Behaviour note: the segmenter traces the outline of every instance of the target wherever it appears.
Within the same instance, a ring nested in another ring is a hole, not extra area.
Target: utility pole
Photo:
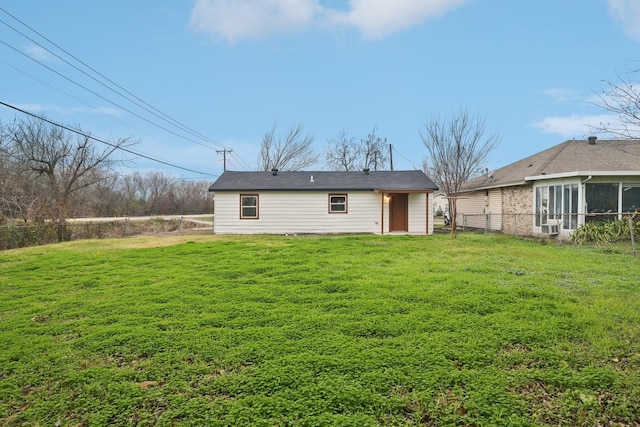
[[[393,159],[392,144],[389,144],[389,152],[390,166],[390,170],[392,171],[394,170],[393,165]]]
[[[221,150],[216,150],[217,155],[218,154],[222,153],[223,155],[223,171],[226,172],[226,162],[227,164],[226,158],[226,154],[229,153],[234,152],[232,151],[234,150],[225,148]]]

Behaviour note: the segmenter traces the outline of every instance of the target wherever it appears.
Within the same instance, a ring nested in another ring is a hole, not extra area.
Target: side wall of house
[[[522,186],[515,186],[502,188],[503,204],[503,233],[512,235],[529,236],[533,234],[533,185],[524,185]]]
[[[498,231],[502,229],[502,209],[503,197],[500,189],[493,189],[466,193],[461,194],[457,202],[457,226],[491,230],[492,231]]]
[[[485,228],[484,206],[485,192],[483,191],[464,193],[459,195],[456,201],[456,209],[457,213],[456,220],[457,227],[462,227]]]
[[[409,216],[408,229],[409,234],[433,234],[433,194],[416,193],[414,194],[409,194],[408,201]]]
[[[221,234],[278,234],[311,233],[381,233],[382,194],[371,192],[334,192],[330,194],[348,194],[347,203],[347,213],[329,213],[329,192],[290,192],[271,191],[259,193],[258,207],[259,219],[240,219],[240,192],[215,192],[215,203],[214,232]],[[258,194],[248,192],[241,194]]]

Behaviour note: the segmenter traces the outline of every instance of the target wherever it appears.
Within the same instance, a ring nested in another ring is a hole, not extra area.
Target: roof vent
[[[597,137],[595,136],[592,136],[588,137],[588,143],[591,145],[595,145],[596,143]]]
[[[315,176],[311,175],[310,180],[311,183],[315,182],[314,181],[314,177]]]
[[[368,168],[364,168],[363,170],[365,174],[365,175],[369,175],[370,169]]]
[[[278,174],[278,170],[277,168],[273,168],[272,170],[271,168],[271,171],[274,176]]]

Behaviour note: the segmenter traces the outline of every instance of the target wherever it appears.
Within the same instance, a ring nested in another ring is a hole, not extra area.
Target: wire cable
[[[51,44],[110,83],[142,103],[143,105],[124,95],[67,60],[1,19],[0,22],[22,36],[54,56],[73,68],[117,95],[166,122],[192,135],[200,138],[214,145],[221,146],[224,145],[197,132],[155,108],[108,78],[55,43],[0,7],[2,11]]]
[[[184,167],[140,153],[130,149],[114,144],[103,139],[94,137],[78,130],[30,112],[2,101],[0,101],[0,105],[4,106],[36,119],[43,121],[52,125],[76,134],[86,138],[109,146],[145,159],[168,166],[182,170],[194,173],[211,177],[216,177],[220,175],[207,173]]]
[[[35,62],[73,84],[87,91],[122,110],[127,112],[140,119],[150,124],[176,136],[204,147],[210,148],[210,147],[200,142],[194,140],[183,135],[181,135],[142,116],[112,101],[96,92],[81,84],[66,76],[61,73],[38,60],[30,56],[16,48],[1,40],[0,43],[8,47],[21,55],[22,55]]]
[[[394,152],[408,162],[421,170],[422,169],[422,165],[415,162],[405,156],[401,153],[394,147],[392,148],[393,152]]]
[[[0,6],[1,11],[58,49],[62,52],[117,88],[135,99],[134,100],[96,78],[43,45],[0,18],[0,22],[6,26],[83,74],[109,90],[149,113],[179,129],[210,144],[227,149],[228,147],[198,132],[154,107],[75,56]],[[28,55],[5,42],[0,40],[1,43],[18,53],[28,58],[68,81],[111,104],[152,125],[187,141],[212,149],[212,147],[179,134],[144,117],[103,96],[57,71],[38,60]],[[251,169],[237,154],[235,158],[248,169]],[[98,110],[72,96],[67,95],[94,109]],[[36,80],[48,86],[53,87],[32,76]]]

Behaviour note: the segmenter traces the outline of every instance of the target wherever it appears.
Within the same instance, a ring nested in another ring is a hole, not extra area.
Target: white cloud
[[[232,43],[242,39],[255,39],[281,33],[303,30],[310,27],[320,27],[328,29],[339,27],[350,27],[358,29],[366,38],[378,39],[390,34],[419,24],[430,18],[450,11],[464,4],[467,0],[349,0],[347,11],[320,6],[319,0],[196,0],[191,16],[190,26],[195,29],[227,40]]]
[[[24,53],[33,58],[39,61],[46,61],[48,62],[56,60],[55,56],[45,49],[39,46],[34,44],[30,44],[23,48]]]
[[[624,26],[625,31],[629,37],[640,42],[640,2],[637,0],[608,0],[609,9],[612,16]]]
[[[331,20],[338,24],[342,24],[358,28],[366,38],[378,39],[390,34],[416,25],[431,17],[440,15],[464,4],[466,0],[433,0],[429,1],[421,0],[349,0],[351,10],[346,12],[329,11]]]
[[[551,88],[540,92],[547,97],[551,98],[555,102],[561,103],[563,102],[574,101],[579,100],[581,96],[577,91],[569,89]]]
[[[197,0],[192,11],[190,25],[197,30],[223,38],[233,43],[241,39],[253,39],[285,32],[299,30],[313,23],[315,14],[322,11],[316,0]]]
[[[562,117],[549,117],[533,123],[533,126],[539,129],[544,133],[556,134],[568,138],[576,137],[583,138],[592,134],[595,128],[617,123],[619,119],[614,115],[607,114],[597,115],[574,115]]]

